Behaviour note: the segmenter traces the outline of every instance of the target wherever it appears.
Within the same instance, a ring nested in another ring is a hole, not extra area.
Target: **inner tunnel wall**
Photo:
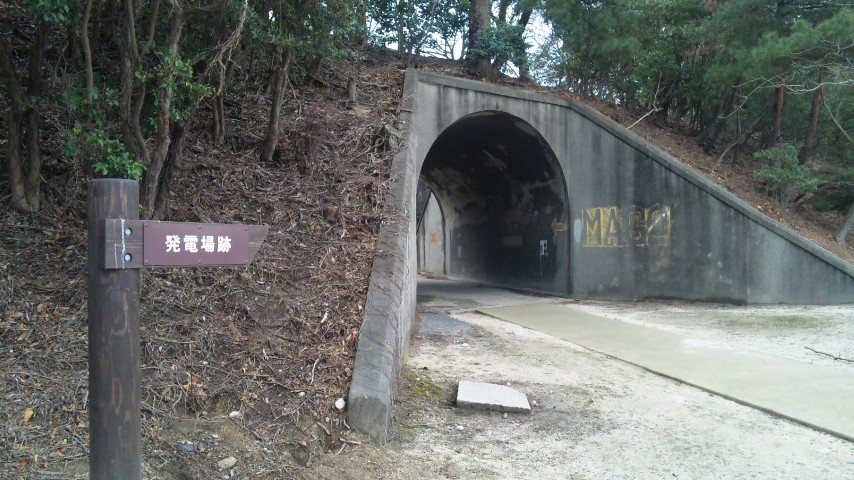
[[[420,220],[417,231],[418,259],[418,271],[441,276],[445,275],[445,246],[444,217],[440,206],[435,196],[430,193]]]

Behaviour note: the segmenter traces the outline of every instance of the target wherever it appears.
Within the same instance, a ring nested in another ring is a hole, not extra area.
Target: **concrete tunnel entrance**
[[[537,130],[520,118],[499,111],[483,111],[463,117],[446,128],[435,140],[425,158],[420,173],[418,209],[417,213],[419,258],[440,256],[442,261],[422,263],[419,267],[430,273],[516,289],[563,295],[569,295],[569,240],[568,223],[569,207],[566,183],[554,152]],[[430,224],[428,202],[431,193],[439,206],[431,210],[439,217],[441,241],[436,241],[436,231],[425,233]]]

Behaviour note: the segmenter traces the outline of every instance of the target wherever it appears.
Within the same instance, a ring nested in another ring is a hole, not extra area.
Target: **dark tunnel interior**
[[[440,204],[444,217],[446,271],[449,276],[518,289],[560,294],[569,293],[569,241],[567,223],[569,208],[565,183],[560,166],[553,152],[541,135],[525,121],[503,112],[487,111],[463,117],[443,131],[430,148],[421,170],[421,179],[431,190]]]

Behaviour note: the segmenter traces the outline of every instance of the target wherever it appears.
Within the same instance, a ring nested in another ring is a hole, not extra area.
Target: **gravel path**
[[[329,456],[307,471],[307,478],[343,478],[623,479],[699,478],[815,479],[854,479],[854,444],[738,404],[544,334],[475,313],[463,312],[452,315],[459,323],[446,329],[422,329],[428,333],[415,336],[405,373],[406,385],[399,401],[390,443],[382,448],[366,444],[337,456]],[[844,362],[803,349],[804,345],[841,355],[850,355],[852,325],[851,308],[807,309],[796,307],[739,308],[687,305],[590,303],[583,306],[592,311],[717,342],[727,341],[735,348],[761,349],[838,365]],[[453,405],[454,388],[461,378],[509,385],[529,395],[534,411],[527,415],[464,411]],[[794,320],[806,316],[815,320],[803,322]]]

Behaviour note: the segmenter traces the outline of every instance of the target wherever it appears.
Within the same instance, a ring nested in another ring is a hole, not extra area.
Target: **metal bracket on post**
[[[145,221],[120,219],[104,219],[104,225],[105,239],[103,263],[103,269],[127,269],[143,267],[143,227]]]

